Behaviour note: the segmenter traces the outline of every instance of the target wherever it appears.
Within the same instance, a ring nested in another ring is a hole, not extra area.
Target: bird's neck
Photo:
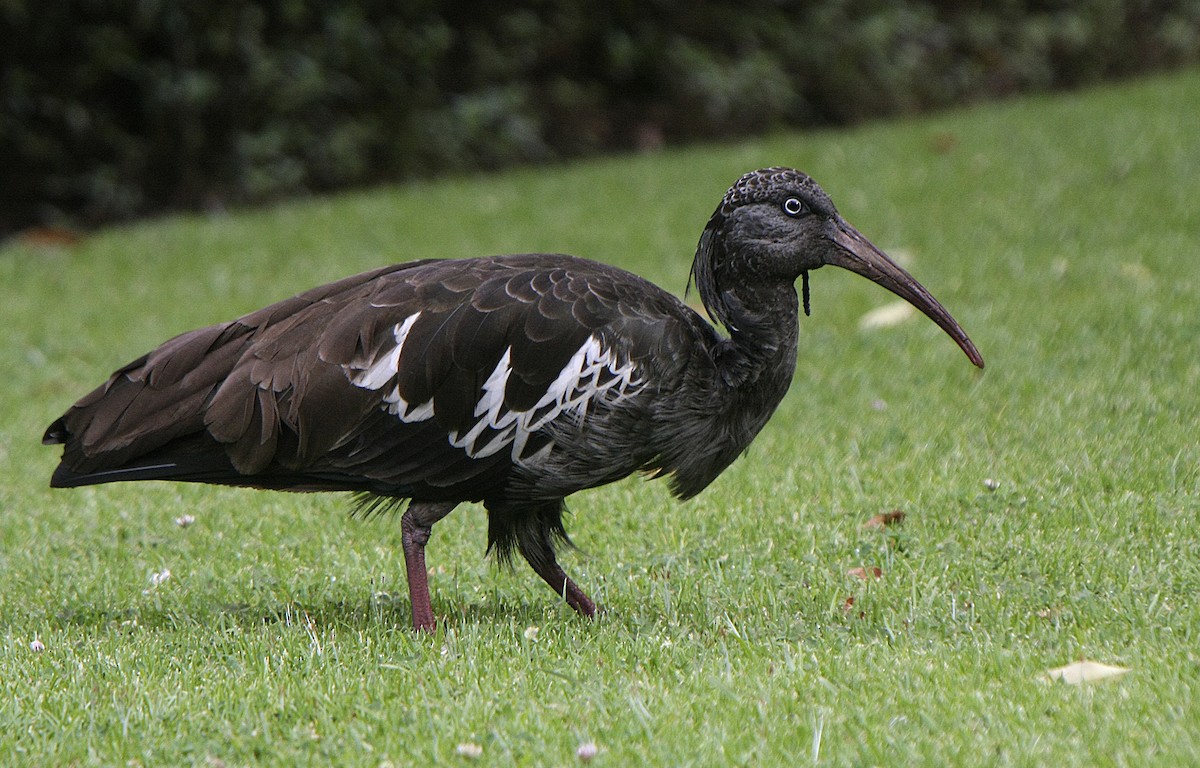
[[[768,293],[762,290],[727,297],[720,318],[731,334],[710,349],[712,364],[710,386],[695,388],[703,396],[678,398],[665,413],[664,427],[669,437],[664,442],[671,447],[660,456],[660,467],[673,474],[672,490],[683,499],[697,494],[742,453],[765,424],[786,393],[795,370],[798,332],[798,300],[793,285],[783,285]]]
[[[721,320],[729,330],[730,336],[718,346],[716,361],[719,376],[732,393],[756,391],[770,402],[771,411],[785,393],[795,370],[798,335],[798,320],[799,302],[794,286],[786,284],[755,287],[730,297]]]

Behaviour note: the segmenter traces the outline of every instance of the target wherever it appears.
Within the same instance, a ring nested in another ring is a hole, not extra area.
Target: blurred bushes
[[[842,123],[1017,92],[1062,88],[1200,59],[1200,0],[913,0],[851,0],[712,2],[558,0],[518,4],[423,0],[269,0],[252,5],[232,0],[0,0],[0,232],[38,223],[96,224],[176,208],[218,207],[459,169],[491,168],[704,138],[737,136],[775,127]]]

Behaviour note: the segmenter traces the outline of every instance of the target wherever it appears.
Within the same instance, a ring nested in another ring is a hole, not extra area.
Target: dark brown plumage
[[[687,499],[704,489],[756,436],[788,388],[795,366],[799,303],[793,282],[824,263],[842,266],[872,279],[912,302],[945,329],[979,367],[983,360],[957,323],[921,286],[846,223],[817,184],[796,170],[774,168],[747,174],[729,190],[701,237],[691,276],[711,317],[729,330],[727,339],[678,299],[629,272],[575,257],[541,254],[417,262],[382,268],[308,291],[228,323],[184,333],[121,369],[50,426],[43,442],[65,446],[51,485],[65,487],[126,480],[164,479],[284,490],[357,492],[366,506],[410,501],[401,523],[416,628],[433,628],[423,555],[432,525],[463,501],[482,501],[489,512],[489,546],[504,560],[515,550],[579,612],[591,616],[596,607],[557,565],[553,542],[566,537],[560,519],[566,495],[641,471],[669,476],[674,494]]]

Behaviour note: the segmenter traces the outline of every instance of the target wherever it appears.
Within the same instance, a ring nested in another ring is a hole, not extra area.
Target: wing
[[[122,369],[53,424],[44,440],[67,446],[53,485],[75,485],[129,479],[179,479],[274,488],[359,490],[395,496],[470,499],[497,492],[514,466],[533,464],[551,448],[553,425],[582,420],[590,408],[627,400],[647,386],[647,365],[687,337],[678,318],[690,313],[677,299],[631,274],[596,263],[562,256],[531,255],[409,264],[377,270],[319,288],[233,321],[179,336]]]
[[[372,271],[322,286],[232,321],[181,334],[113,373],[109,380],[80,400],[46,430],[43,443],[64,445],[63,459],[51,483],[56,486],[79,485],[118,480],[167,478],[215,480],[224,474],[236,472],[233,457],[205,429],[213,399],[239,366],[261,359],[257,353],[262,342],[312,318],[319,318],[331,309],[351,304],[376,282],[401,269],[420,269],[420,262]],[[262,389],[255,387],[245,391],[244,412],[261,414],[276,411]],[[260,434],[267,442],[274,430],[260,423]]]

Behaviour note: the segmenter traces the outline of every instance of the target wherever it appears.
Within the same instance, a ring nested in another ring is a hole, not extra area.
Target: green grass
[[[3,249],[0,262],[0,760],[34,765],[469,764],[456,745],[479,744],[481,765],[572,765],[580,742],[597,743],[596,765],[1180,765],[1200,762],[1200,279],[1200,148],[1189,104],[1200,103],[1200,71],[1070,95],[1029,99],[853,131],[778,135],[761,141],[383,189],[222,218],[175,218],[101,232],[73,250]],[[867,333],[857,319],[891,295],[843,271],[813,275],[813,317],[803,320],[798,376],[788,397],[749,453],[694,502],[675,504],[662,484],[633,480],[573,497],[570,530],[582,550],[564,564],[609,610],[594,623],[577,618],[527,570],[499,571],[482,557],[486,522],[480,508],[464,507],[436,527],[429,550],[435,610],[447,620],[436,639],[410,634],[397,519],[352,520],[345,499],[154,484],[52,492],[45,485],[58,453],[37,444],[44,426],[111,371],[177,331],[228,318],[321,282],[395,260],[533,250],[567,251],[622,265],[681,291],[701,227],[727,185],[743,171],[775,162],[805,168],[825,186],[849,220],[881,246],[909,254],[912,271],[952,310],[989,362],[983,375],[927,320]],[[1041,682],[1042,671],[1084,657],[1133,669],[1122,678],[1083,688]],[[908,512],[903,525],[881,532],[862,529],[869,516],[895,507]],[[884,578],[868,584],[845,575],[852,566],[879,566]]]

